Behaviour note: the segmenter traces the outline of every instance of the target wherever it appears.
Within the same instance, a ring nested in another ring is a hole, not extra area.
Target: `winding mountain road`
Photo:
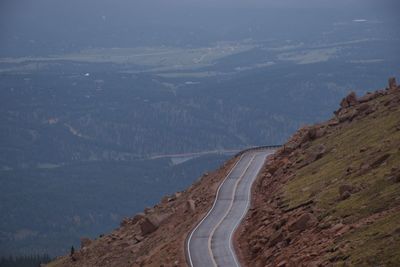
[[[190,234],[186,243],[186,250],[189,266],[194,267],[210,267],[214,266],[223,267],[227,267],[240,266],[234,251],[232,244],[232,238],[233,234],[247,212],[250,204],[251,194],[251,187],[263,165],[267,156],[273,152],[272,150],[264,150],[262,151],[252,151],[244,153],[236,164],[232,169],[218,189],[216,198],[213,206],[208,213]]]

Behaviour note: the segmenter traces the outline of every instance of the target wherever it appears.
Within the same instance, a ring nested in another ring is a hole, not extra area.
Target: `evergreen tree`
[[[72,257],[75,251],[74,246],[71,246],[70,255]]]

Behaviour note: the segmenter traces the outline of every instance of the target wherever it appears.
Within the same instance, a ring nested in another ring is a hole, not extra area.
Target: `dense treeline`
[[[14,256],[5,257],[1,257],[0,260],[0,267],[38,267],[43,263],[47,263],[51,261],[51,259],[48,254],[44,254],[42,255],[36,255],[20,256],[12,257]]]

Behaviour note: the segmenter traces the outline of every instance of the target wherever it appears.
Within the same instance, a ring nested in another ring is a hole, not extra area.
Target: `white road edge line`
[[[191,267],[195,267],[193,265],[193,262],[191,257],[190,248],[189,250],[191,240],[194,233],[202,223],[210,214],[213,210],[214,209],[217,202],[219,193],[221,188],[227,179],[233,171],[240,161],[241,161],[245,154],[242,154],[238,161],[235,164],[231,169],[224,179],[222,183],[220,185],[217,190],[216,196],[212,207],[208,212],[206,215],[197,225],[192,231],[189,237],[187,244],[187,248],[189,259],[189,263]]]
[[[212,231],[208,240],[208,245],[210,254],[216,267],[217,266],[218,266],[215,261],[215,258],[212,252],[211,245],[211,241],[214,235],[216,230],[221,224],[228,215],[232,208],[234,201],[236,193],[237,187],[240,182],[243,178],[253,161],[255,157],[255,155],[253,155],[251,159],[247,165],[245,169],[235,183],[235,185],[232,194],[232,199],[229,206],[228,210],[226,211],[224,215],[221,219],[215,226]]]
[[[252,182],[252,183],[248,190],[248,201],[245,209],[240,219],[232,230],[229,237],[229,247],[231,254],[232,254],[235,261],[236,266],[239,267],[240,267],[240,265],[232,247],[232,238],[233,234],[236,230],[239,225],[240,224],[247,213],[251,202],[251,192],[253,183],[255,180],[255,178]],[[265,160],[268,154],[264,157],[264,161],[263,163],[258,170],[256,176],[257,177],[262,167],[265,163]],[[258,156],[260,154],[259,152]]]

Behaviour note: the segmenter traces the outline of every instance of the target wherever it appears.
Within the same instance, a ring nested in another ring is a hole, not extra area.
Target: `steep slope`
[[[238,158],[236,157],[225,163],[220,169],[214,172],[204,174],[201,178],[185,191],[164,197],[160,203],[151,208],[145,209],[144,213],[138,214],[132,218],[127,218],[122,222],[120,227],[111,233],[92,240],[81,238],[81,249],[75,251],[72,255],[60,257],[47,266],[155,266],[181,266],[185,261],[184,246],[185,238],[189,232],[205,214],[212,205],[217,188],[221,182]]]
[[[324,123],[300,129],[267,163],[253,190],[253,205],[245,221],[237,233],[236,246],[242,260],[248,266],[400,266],[400,88],[395,85],[394,79],[390,79],[389,88],[366,95],[359,99],[352,93],[343,100],[340,108],[332,119]]]
[[[361,266],[375,265],[398,266],[400,262],[400,204],[400,97],[400,88],[392,83],[391,88],[368,94],[358,99],[353,93],[346,97],[332,119],[324,123],[302,128],[279,150],[271,157],[254,186],[253,195],[253,206],[236,234],[236,248],[242,261],[248,266],[319,266],[347,264]],[[119,228],[107,235],[101,236],[95,240],[82,239],[81,248],[72,254],[58,258],[47,266],[186,266],[184,247],[185,239],[190,231],[211,207],[217,187],[237,160],[237,156],[227,162],[217,171],[207,174],[185,191],[164,198],[159,204],[132,218],[125,219]]]

